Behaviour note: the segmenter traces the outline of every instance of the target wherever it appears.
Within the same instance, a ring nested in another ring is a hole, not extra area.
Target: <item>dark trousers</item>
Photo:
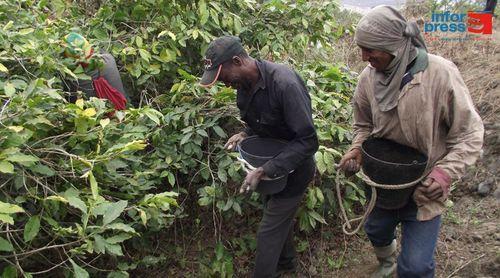
[[[396,227],[400,222],[402,227],[401,252],[398,257],[397,264],[397,269],[398,277],[402,278],[419,277],[423,278],[434,277],[435,269],[434,255],[440,227],[441,220],[440,215],[428,221],[419,221],[416,219],[417,207],[413,200],[410,200],[405,206],[399,209],[386,209],[375,207],[369,216],[365,225],[365,230],[373,246],[378,247],[388,246],[396,236]]]
[[[299,193],[294,196],[286,196],[286,194],[278,194],[269,196],[263,196],[264,206],[264,211],[257,235],[257,247],[254,274],[254,277],[259,278],[275,277],[278,266],[288,266],[294,263],[296,253],[293,241],[293,226],[295,214],[303,197],[305,189],[314,176],[315,168],[314,161],[310,160],[298,168],[294,173],[290,174],[288,178],[287,187],[292,184],[296,188],[297,184],[303,188]]]
[[[492,12],[490,13],[494,14],[496,5],[497,5],[497,0],[487,0],[486,3],[485,10],[483,11],[488,12]]]

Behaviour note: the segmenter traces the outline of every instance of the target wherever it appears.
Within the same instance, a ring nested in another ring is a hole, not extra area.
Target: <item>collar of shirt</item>
[[[251,90],[249,93],[251,94],[249,95],[253,95],[260,89],[265,89],[266,87],[266,67],[264,62],[260,60],[255,60],[256,65],[259,72],[259,79],[255,85]],[[238,90],[238,93],[248,93],[244,91],[243,91]]]

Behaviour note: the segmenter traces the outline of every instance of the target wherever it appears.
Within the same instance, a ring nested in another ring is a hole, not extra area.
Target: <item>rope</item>
[[[365,223],[367,218],[372,211],[375,206],[376,202],[377,195],[376,188],[379,188],[393,190],[403,189],[411,187],[415,185],[427,176],[427,172],[416,180],[408,183],[402,184],[391,185],[387,184],[380,184],[373,181],[361,170],[360,175],[363,181],[371,187],[371,198],[369,202],[366,210],[363,216],[352,219],[349,219],[343,205],[341,193],[340,188],[340,178],[339,171],[337,171],[335,179],[337,195],[339,205],[344,221],[342,228],[343,232],[347,235],[353,235],[357,233]],[[356,228],[350,231],[347,229],[352,229],[351,224],[357,221],[360,221]]]
[[[256,167],[252,166],[249,162],[244,159],[240,157],[237,157],[237,159],[240,163],[243,169],[247,174],[256,169]],[[277,180],[282,178],[284,176],[281,176],[279,177],[273,178],[265,177],[261,180]]]

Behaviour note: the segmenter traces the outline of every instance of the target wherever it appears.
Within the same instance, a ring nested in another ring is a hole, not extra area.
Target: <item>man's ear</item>
[[[237,66],[241,66],[243,63],[243,59],[242,61],[241,57],[237,56],[233,56],[232,59],[232,63]]]

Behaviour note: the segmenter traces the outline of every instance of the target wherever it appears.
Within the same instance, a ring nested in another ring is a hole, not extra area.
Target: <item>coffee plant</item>
[[[68,1],[0,0],[0,266],[2,277],[28,277],[44,275],[128,277],[129,273],[140,266],[165,262],[165,255],[153,256],[147,252],[159,233],[167,233],[175,222],[187,218],[211,217],[218,222],[248,214],[245,208],[259,206],[257,193],[248,198],[237,194],[237,188],[244,176],[233,154],[225,152],[222,147],[228,136],[242,128],[235,105],[235,91],[218,86],[206,91],[197,85],[201,69],[201,55],[214,37],[230,34],[240,36],[252,56],[289,64],[301,73],[311,93],[315,121],[321,145],[316,157],[319,175],[308,190],[305,201],[299,212],[300,229],[307,232],[330,221],[337,221],[333,189],[336,172],[334,165],[351,139],[349,101],[355,87],[355,74],[343,66],[324,62],[335,41],[353,28],[336,22],[337,4],[327,1],[264,1],[244,0],[190,1],[150,0]],[[132,103],[127,110],[114,112],[108,102],[78,93],[76,102],[68,102],[68,93],[63,85],[64,80],[89,78],[81,67],[72,68],[64,58],[62,37],[71,31],[83,33],[96,49],[110,52],[116,59]],[[212,276],[230,276],[234,274],[231,251],[221,242],[219,225],[213,224],[215,260],[204,269]],[[348,182],[346,206],[363,201],[363,194],[353,182]]]

